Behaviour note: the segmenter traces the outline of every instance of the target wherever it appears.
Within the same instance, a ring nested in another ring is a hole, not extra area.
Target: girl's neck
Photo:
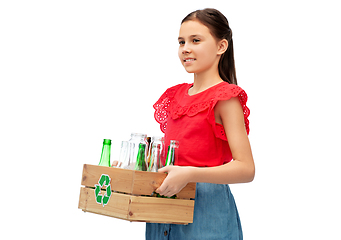
[[[211,73],[194,73],[194,80],[193,87],[189,90],[189,94],[192,95],[199,93],[206,90],[211,87],[220,83],[223,82],[223,81],[220,76],[218,70],[217,72],[213,74]]]

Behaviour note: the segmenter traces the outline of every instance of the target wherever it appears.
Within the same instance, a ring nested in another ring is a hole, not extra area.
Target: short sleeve
[[[209,119],[214,129],[216,136],[217,137],[224,140],[227,140],[223,125],[215,123],[214,110],[214,108],[218,101],[224,100],[228,100],[234,97],[238,97],[240,103],[242,107],[244,116],[244,120],[245,128],[248,135],[250,130],[249,126],[249,122],[248,118],[250,114],[250,110],[249,109],[246,105],[248,98],[247,94],[246,93],[243,89],[236,85],[232,84],[227,84],[229,85],[225,85],[217,90],[215,96],[214,101],[213,99],[210,111],[211,110],[209,115]]]
[[[160,124],[160,128],[163,133],[165,133],[167,126],[167,120],[169,115],[169,111],[170,105],[173,100],[174,96],[176,92],[183,84],[179,84],[168,89],[163,93],[159,99],[153,106],[155,110],[154,117],[156,121]]]

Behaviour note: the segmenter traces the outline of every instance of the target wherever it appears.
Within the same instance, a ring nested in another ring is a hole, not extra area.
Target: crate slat
[[[192,200],[173,199],[159,198],[132,196],[131,200],[131,204],[129,214],[129,220],[136,221],[141,221],[148,219],[147,223],[148,222],[161,223],[168,223],[187,224],[193,222],[193,215],[194,201]]]
[[[135,196],[117,193],[112,193],[111,197],[107,205],[103,206],[100,204],[96,203],[95,196],[95,190],[91,188],[81,187],[79,203],[78,207],[84,211],[122,219],[130,221],[138,221],[158,223],[164,223],[187,224],[193,222],[193,215],[194,201],[192,200],[158,198],[149,197]]]
[[[113,190],[126,193],[131,193],[132,191],[133,173],[134,175],[133,171],[122,169],[115,168],[111,167],[106,167],[94,165],[84,164],[83,168],[83,172],[81,185],[89,187],[94,187],[96,183],[97,185],[99,179],[102,174],[106,174],[110,176],[111,180],[111,186],[112,190]]]
[[[103,207],[103,205],[96,202],[95,195],[95,190],[91,188],[83,187],[81,189],[79,204],[78,208],[79,208],[86,212],[90,212],[108,216],[124,219],[128,219],[128,214],[130,198],[130,195],[120,194],[116,193],[112,193],[108,204]],[[105,191],[101,191],[102,195]]]

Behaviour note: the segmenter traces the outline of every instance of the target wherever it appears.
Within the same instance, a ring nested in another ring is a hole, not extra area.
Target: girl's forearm
[[[156,191],[158,193],[165,196],[172,196],[180,191],[185,187],[188,182],[203,182],[221,184],[243,183],[252,181],[254,177],[255,171],[253,161],[241,161],[235,160],[227,164],[215,167],[208,167],[204,168],[196,167],[168,166],[162,168],[157,172],[169,173],[161,185]]]
[[[255,173],[255,168],[254,164],[250,163],[243,162],[236,160],[231,162],[220,166],[214,167],[207,167],[203,168],[197,167],[189,167],[189,182],[204,182],[220,184],[244,183],[253,181]]]

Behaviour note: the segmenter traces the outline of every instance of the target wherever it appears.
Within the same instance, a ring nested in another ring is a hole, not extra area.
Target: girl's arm
[[[255,167],[248,137],[246,131],[244,121],[244,116],[242,108],[238,98],[232,98],[229,100],[223,101],[219,101],[216,106],[215,109],[216,122],[223,124],[232,154],[233,161],[229,163],[220,166],[203,168],[195,167],[190,167],[168,166],[160,169],[159,172],[168,172],[168,175],[160,187],[155,191],[163,195],[168,196],[172,196],[180,191],[189,182],[204,182],[220,184],[226,184],[252,182],[255,174]]]

